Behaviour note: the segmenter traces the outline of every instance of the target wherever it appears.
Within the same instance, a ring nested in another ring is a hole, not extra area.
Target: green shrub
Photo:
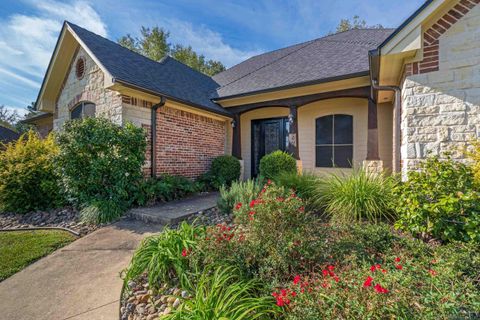
[[[236,204],[241,203],[250,203],[250,201],[257,197],[262,187],[256,180],[249,180],[243,181],[233,182],[230,187],[224,186],[226,185],[220,187],[220,196],[217,203],[219,209],[224,213],[231,213]]]
[[[163,283],[172,283],[174,278],[178,278],[184,286],[188,286],[193,277],[194,278],[197,271],[189,258],[190,254],[195,251],[199,240],[203,239],[205,235],[205,228],[200,226],[193,226],[183,222],[178,229],[170,229],[166,226],[160,234],[149,237],[145,239],[135,253],[129,266],[124,273],[124,278],[125,282],[138,277],[147,271],[148,275],[148,280],[150,287],[157,288]]]
[[[146,141],[143,129],[136,127],[132,124],[128,123],[123,126],[119,126],[106,119],[100,118],[88,118],[81,121],[76,120],[67,122],[58,136],[59,152],[56,165],[60,174],[63,187],[70,199],[78,206],[87,207],[95,201],[113,201],[123,210],[131,204],[131,198],[138,180],[143,178],[141,168],[145,160]],[[104,205],[96,207],[103,209]]]
[[[247,274],[258,275],[271,286],[290,274],[291,270],[302,270],[308,268],[316,258],[314,250],[317,245],[314,240],[315,234],[314,228],[316,218],[304,211],[304,202],[293,193],[285,190],[269,182],[256,198],[247,203],[237,203],[234,213],[240,226],[234,230],[233,236],[226,243],[221,236],[232,231],[213,228],[213,235],[208,236],[212,241],[204,251],[210,253],[209,258],[213,261],[223,261],[228,264],[234,264]]]
[[[384,220],[390,220],[394,217],[394,213],[392,209],[393,196],[392,189],[394,185],[393,179],[384,175],[368,173],[361,169],[356,169],[352,173],[340,175],[334,174],[321,180],[318,186],[315,202],[323,207],[325,213],[335,221],[345,223],[356,221],[367,221],[375,223]]]
[[[240,163],[238,159],[232,156],[228,155],[224,155],[218,157],[214,159],[211,165],[209,172],[209,176],[212,184],[215,188],[220,188],[223,184],[229,186],[234,181],[238,180],[240,176],[241,171],[241,167]]]
[[[270,296],[264,296],[258,297],[258,292],[261,286],[260,282],[253,280],[244,280],[238,277],[236,269],[231,267],[219,267],[214,269],[209,268],[202,273],[197,285],[192,290],[193,298],[184,300],[180,307],[169,314],[160,317],[160,319],[171,320],[178,320],[219,319],[233,319],[237,320],[248,319],[270,319],[279,313],[279,308],[274,305],[274,299]]]
[[[137,183],[135,191],[133,195],[133,203],[140,206],[151,205],[157,202],[167,202],[183,198],[200,190],[197,184],[186,178],[181,176],[174,176],[165,174],[157,178],[152,178],[141,180]]]
[[[400,217],[395,225],[400,229],[408,231],[418,236],[428,237],[432,236],[445,241],[457,240],[462,241],[480,242],[480,194],[475,190],[474,181],[474,176],[471,168],[466,165],[451,159],[441,160],[436,157],[431,157],[421,164],[419,171],[410,171],[406,182],[399,184],[395,189],[395,200],[394,206]]]
[[[55,166],[54,159],[58,152],[58,148],[52,135],[42,140],[32,131],[30,131],[26,134],[22,135],[18,141],[13,143],[7,144],[5,150],[0,152],[0,211],[8,211],[20,213],[57,207],[62,205],[64,201],[58,182],[58,176],[54,170]]]
[[[277,175],[285,172],[290,173],[295,173],[297,169],[296,166],[296,160],[289,154],[282,151],[278,150],[264,156],[260,161],[259,172],[262,177],[269,179],[273,179]]]
[[[88,224],[95,224],[106,223],[121,217],[124,211],[124,207],[120,206],[116,201],[101,199],[103,200],[94,200],[87,206],[81,209],[80,216],[82,221]]]
[[[297,195],[305,201],[307,210],[317,211],[320,209],[318,205],[315,200],[317,197],[318,186],[320,178],[312,173],[305,173],[299,174],[295,172],[285,172],[276,176],[274,180],[278,185],[283,187],[286,189],[294,189]]]

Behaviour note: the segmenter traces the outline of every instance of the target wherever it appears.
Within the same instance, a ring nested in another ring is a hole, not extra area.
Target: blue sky
[[[197,51],[209,58],[220,60],[227,66],[231,66],[253,55],[320,37],[334,30],[340,19],[358,15],[365,19],[370,25],[381,24],[386,27],[396,27],[422,4],[424,0],[264,0],[242,1],[220,0],[174,0],[170,1],[118,0],[97,0],[93,1],[79,0],[67,1],[45,0],[2,0],[0,4],[0,94],[0,103],[22,112],[26,105],[35,100],[58,35],[63,20],[68,20],[115,41],[127,32],[135,36],[142,25],[164,27],[171,32],[170,42],[190,45]]]

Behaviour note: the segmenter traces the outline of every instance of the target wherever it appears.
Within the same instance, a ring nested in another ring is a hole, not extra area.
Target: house
[[[36,112],[30,115],[25,119],[21,121],[22,123],[34,126],[40,136],[40,137],[45,138],[53,129],[53,113],[43,112],[39,111],[41,112]]]
[[[69,22],[64,23],[37,100],[37,110],[52,114],[53,128],[58,131],[66,120],[90,116],[105,116],[120,124],[128,120],[146,129],[149,138],[148,159],[144,171],[153,175],[164,173],[178,174],[193,178],[206,171],[212,159],[218,155],[231,154],[242,160],[243,179],[257,175],[260,157],[278,148],[294,155],[303,170],[322,172],[359,167],[372,171],[387,170],[404,172],[415,167],[428,155],[451,151],[455,159],[464,160],[458,147],[466,147],[480,132],[480,0],[428,0],[397,29],[359,29],[336,34],[255,56],[213,77],[202,74],[168,56],[157,63]]]
[[[2,145],[4,145],[17,140],[20,136],[21,135],[11,129],[1,125],[0,123],[0,151],[4,146]]]

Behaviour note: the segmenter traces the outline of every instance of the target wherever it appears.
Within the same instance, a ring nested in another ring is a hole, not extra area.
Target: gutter
[[[400,155],[401,125],[400,121],[401,117],[401,101],[402,97],[401,92],[401,88],[398,86],[380,86],[378,80],[380,68],[380,63],[379,59],[381,53],[380,48],[373,50],[369,51],[369,55],[370,75],[372,90],[372,97],[376,102],[376,94],[373,90],[378,91],[380,90],[385,91],[393,91],[395,94],[394,108],[393,127],[393,143],[394,149],[393,168],[393,172],[400,172]]]
[[[160,102],[152,106],[151,117],[151,172],[151,176],[152,178],[156,178],[156,164],[157,160],[156,153],[156,145],[157,127],[156,122],[157,124],[157,110],[161,107],[165,105],[166,101],[165,97],[164,96],[160,96]]]

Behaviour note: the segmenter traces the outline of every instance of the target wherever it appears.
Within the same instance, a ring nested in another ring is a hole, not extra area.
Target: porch
[[[235,115],[232,124],[232,155],[242,160],[243,178],[247,179],[258,175],[258,165],[262,156],[276,150],[285,150],[297,158],[297,165],[301,170],[320,174],[339,170],[347,172],[359,166],[367,166],[374,170],[383,169],[392,170],[393,107],[391,103],[379,103],[372,98],[370,86],[361,87],[308,95],[253,103],[227,108]]]

